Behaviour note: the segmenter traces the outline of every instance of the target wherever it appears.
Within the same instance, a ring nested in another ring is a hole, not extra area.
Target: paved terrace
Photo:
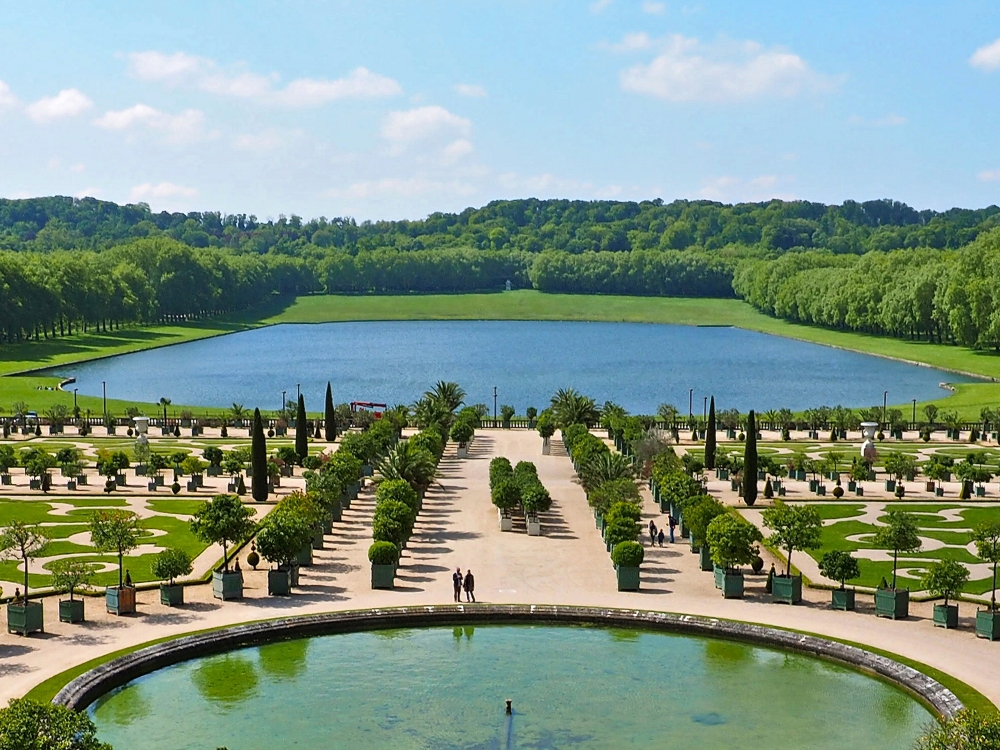
[[[372,489],[367,487],[315,555],[316,565],[302,570],[301,587],[288,599],[266,596],[266,574],[246,566],[246,599],[240,602],[217,602],[206,584],[186,588],[187,605],[174,609],[159,605],[157,590],[139,592],[139,614],[121,618],[105,615],[102,598],[87,599],[87,622],[79,625],[58,624],[55,597],[45,598],[46,634],[23,638],[0,631],[0,703],[23,694],[38,683],[70,667],[123,648],[170,635],[266,618],[360,608],[452,602],[451,572],[457,567],[473,569],[479,602],[584,605],[656,610],[727,618],[796,629],[863,643],[927,663],[969,683],[1000,705],[1000,645],[977,639],[973,633],[974,606],[963,604],[960,631],[944,631],[931,626],[931,603],[911,603],[911,620],[894,622],[875,618],[869,596],[859,596],[857,613],[830,611],[828,592],[807,590],[802,606],[773,605],[763,591],[766,576],[748,576],[746,600],[724,600],[714,587],[712,574],[699,571],[686,541],[647,550],[640,593],[617,592],[613,567],[561,443],[553,439],[553,456],[541,456],[541,440],[533,430],[482,430],[477,434],[468,459],[458,460],[451,444],[441,465],[440,482],[429,491],[393,590],[372,591],[366,553],[371,539]],[[496,455],[532,460],[555,502],[543,520],[543,536],[531,537],[515,524],[515,532],[500,533],[487,482],[489,460]],[[644,522],[664,520],[647,494]]]

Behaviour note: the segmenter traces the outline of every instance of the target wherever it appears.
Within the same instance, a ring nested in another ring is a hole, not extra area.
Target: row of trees
[[[1000,230],[990,230],[962,249],[951,251],[922,250],[868,253],[862,256],[838,256],[817,252],[791,253],[772,260],[745,260],[737,266],[732,284],[737,294],[760,310],[774,316],[801,323],[981,348],[1000,349]]]
[[[19,200],[0,200],[0,248],[43,251],[78,248],[101,249],[142,237],[165,236],[195,247],[225,247],[243,252],[297,254],[308,248],[337,248],[353,253],[384,248],[407,251],[459,246],[476,250],[505,249],[534,252],[551,249],[572,252],[702,248],[714,250],[733,245],[756,246],[764,250],[781,251],[794,247],[827,249],[838,253],[922,247],[953,248],[966,244],[983,231],[997,225],[997,206],[978,210],[920,211],[892,200],[847,201],[840,205],[778,200],[731,205],[708,201],[588,201],[523,199],[498,201],[457,213],[433,213],[424,220],[364,222],[359,224],[349,217],[306,220],[294,215],[266,221],[243,214],[224,215],[217,212],[152,213],[147,204],[120,205],[91,198],[50,197]]]

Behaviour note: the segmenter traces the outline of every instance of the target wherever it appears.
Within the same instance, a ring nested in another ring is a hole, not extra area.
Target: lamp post
[[[102,381],[103,401],[103,412],[105,416],[108,414],[106,401],[107,400],[106,393],[106,381]]]
[[[282,412],[286,411],[285,410],[286,404],[286,392],[284,389],[282,392]]]
[[[297,383],[297,387],[296,385],[297,391],[297,401],[300,395],[300,384]]]
[[[884,425],[886,423],[887,405],[887,391],[888,390],[884,391],[883,404],[883,408],[882,421]]]
[[[689,391],[689,420],[693,415],[693,387]]]
[[[912,399],[913,408],[912,413],[912,421],[915,425],[916,421],[916,405],[917,401],[915,397],[914,399]]]
[[[74,396],[74,410],[78,409],[77,404],[77,395],[78,389],[74,388],[73,392]]]
[[[707,407],[708,395],[703,398],[703,420],[707,423]]]
[[[495,428],[495,422],[497,418],[497,388],[495,385],[493,389],[494,407],[493,414],[494,424]]]

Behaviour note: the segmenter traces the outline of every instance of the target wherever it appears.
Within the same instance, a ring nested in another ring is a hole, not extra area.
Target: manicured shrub
[[[499,482],[513,477],[513,468],[510,462],[506,457],[498,456],[491,460],[489,467],[489,480],[491,489]]]
[[[391,542],[398,547],[401,547],[406,538],[406,533],[405,529],[401,523],[395,519],[384,515],[373,517],[373,540],[378,541]]]
[[[419,501],[418,493],[404,480],[386,480],[379,483],[376,493],[376,504],[388,501],[396,501],[404,504],[416,513]]]
[[[604,482],[588,494],[588,502],[595,511],[603,515],[616,503],[625,502],[637,504],[641,502],[641,496],[638,487],[632,479],[619,479]]]
[[[720,567],[731,569],[751,563],[757,555],[757,544],[764,538],[756,526],[732,513],[725,513],[715,518],[709,523],[706,533],[706,538],[713,562]]]
[[[388,499],[384,499],[376,505],[375,512],[373,516],[373,521],[382,518],[388,518],[397,522],[402,526],[404,533],[407,537],[412,533],[413,526],[415,522],[415,512],[406,504],[396,500]]]
[[[640,566],[644,559],[644,548],[640,543],[633,541],[624,541],[615,545],[611,554],[612,562],[619,567],[636,567]]]
[[[376,541],[369,547],[368,554],[368,558],[371,563],[379,565],[387,565],[396,563],[399,558],[399,548],[393,543],[386,541]]]
[[[472,438],[475,431],[473,426],[470,422],[463,420],[459,420],[451,427],[450,436],[451,440],[457,443],[468,443]]]
[[[170,585],[174,585],[174,579],[181,576],[189,575],[193,569],[191,556],[185,551],[177,548],[166,548],[155,556],[151,565],[151,571],[155,578],[168,581]]]
[[[494,505],[501,510],[508,510],[517,506],[521,501],[521,496],[520,489],[518,485],[512,477],[500,479],[491,489],[491,498]]]

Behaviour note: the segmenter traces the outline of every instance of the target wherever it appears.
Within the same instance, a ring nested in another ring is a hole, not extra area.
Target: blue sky
[[[658,2],[653,0],[308,2],[172,2],[47,2],[10,4],[0,27],[0,196],[89,195],[119,202],[147,201],[154,209],[210,211],[407,219],[513,197],[754,200],[782,197],[834,202],[890,197],[921,208],[980,207],[1000,201],[1000,2]]]

